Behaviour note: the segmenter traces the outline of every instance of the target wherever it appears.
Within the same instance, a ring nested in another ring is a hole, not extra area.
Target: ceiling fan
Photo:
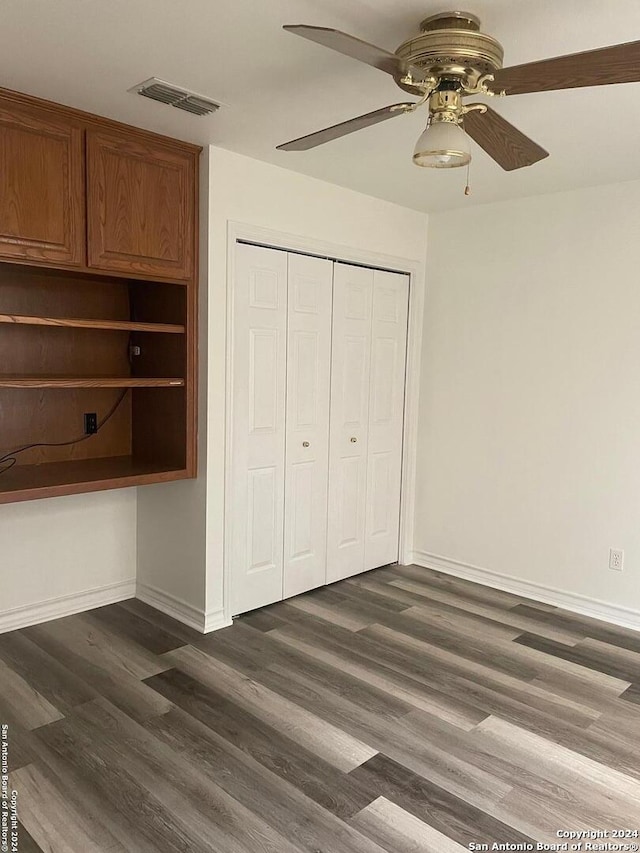
[[[467,134],[504,169],[509,171],[531,165],[547,157],[549,153],[521,132],[485,103],[464,103],[463,98],[474,95],[509,95],[640,81],[640,41],[503,68],[503,47],[494,37],[480,32],[480,20],[469,12],[453,11],[428,16],[420,25],[421,34],[406,40],[392,53],[335,29],[302,25],[286,25],[284,29],[390,74],[401,89],[420,98],[417,102],[394,104],[282,144],[277,149],[289,151],[307,150],[366,127],[415,110],[428,101],[429,120],[415,147],[412,161],[421,167],[449,168],[467,165],[471,158]]]

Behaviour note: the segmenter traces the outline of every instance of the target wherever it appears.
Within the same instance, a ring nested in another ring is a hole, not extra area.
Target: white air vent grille
[[[196,115],[208,115],[218,110],[221,105],[205,97],[156,78],[151,78],[133,87],[129,91],[134,92],[143,96],[169,105]]]

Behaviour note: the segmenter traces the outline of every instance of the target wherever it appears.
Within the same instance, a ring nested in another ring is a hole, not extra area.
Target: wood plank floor
[[[244,616],[231,627],[205,637],[134,600],[0,636],[0,722],[8,725],[10,781],[18,793],[20,853],[164,853],[168,851],[232,853],[452,853],[494,844],[558,843],[557,831],[640,830],[640,634],[417,567],[383,568]]]

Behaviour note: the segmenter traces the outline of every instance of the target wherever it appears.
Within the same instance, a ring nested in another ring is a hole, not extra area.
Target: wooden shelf
[[[118,488],[184,479],[189,476],[188,470],[181,468],[140,461],[131,456],[118,456],[33,465],[16,465],[0,475],[0,504],[82,492],[96,491],[109,488]]]
[[[27,389],[42,388],[60,389],[79,388],[157,388],[180,387],[185,385],[184,379],[178,378],[103,377],[51,376],[0,376],[0,388],[23,388]]]
[[[79,328],[103,330],[116,330],[179,334],[185,334],[185,329],[184,325],[108,320],[62,318],[9,314],[0,314],[0,324],[9,324],[47,326],[70,328]]]

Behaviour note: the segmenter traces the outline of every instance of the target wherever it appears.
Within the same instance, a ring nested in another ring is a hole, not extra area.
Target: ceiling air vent
[[[151,78],[133,87],[129,91],[134,92],[143,96],[200,116],[208,115],[218,110],[221,105],[205,97],[156,78]]]

